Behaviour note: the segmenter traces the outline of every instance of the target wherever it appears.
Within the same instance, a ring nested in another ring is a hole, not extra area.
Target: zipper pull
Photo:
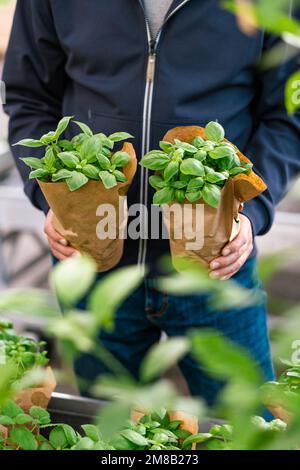
[[[147,70],[147,81],[152,82],[154,81],[155,69],[156,59],[156,55],[153,51],[153,53],[149,54]]]

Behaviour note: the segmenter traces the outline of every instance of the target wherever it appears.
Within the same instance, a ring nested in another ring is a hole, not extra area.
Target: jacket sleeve
[[[255,129],[244,153],[254,162],[254,169],[264,180],[268,186],[267,190],[255,199],[246,203],[243,213],[251,220],[254,235],[263,235],[271,228],[274,217],[275,207],[285,195],[294,179],[300,172],[300,111],[290,117],[285,108],[285,90],[286,82],[293,73],[300,69],[299,54],[295,55],[295,50],[293,57],[282,61],[281,65],[269,69],[258,75],[259,94],[254,111],[256,124]],[[270,50],[279,40],[270,36],[265,40],[265,49]],[[286,46],[284,55],[289,56],[289,46]]]
[[[55,30],[49,0],[18,0],[15,13],[12,31],[5,61],[3,77],[6,87],[6,104],[4,108],[10,118],[9,125],[9,141],[11,145],[24,138],[39,138],[48,131],[56,128],[57,122],[62,118],[62,101],[66,79],[64,68],[65,56],[61,48]],[[38,149],[31,149],[15,146],[12,150],[18,169],[23,179],[25,192],[35,206],[47,213],[48,209],[47,203],[35,180],[28,181],[29,170],[19,158],[28,156],[43,157],[42,150]]]

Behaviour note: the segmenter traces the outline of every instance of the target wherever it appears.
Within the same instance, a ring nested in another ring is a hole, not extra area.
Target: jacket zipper
[[[143,121],[142,144],[142,156],[150,151],[151,120],[152,116],[153,93],[155,81],[156,57],[156,52],[162,30],[167,21],[184,5],[191,0],[184,0],[166,17],[159,31],[154,39],[151,38],[150,25],[142,0],[138,0],[144,13],[148,42],[148,58],[146,76],[146,83],[143,110]],[[145,269],[145,265],[147,253],[147,234],[148,228],[145,213],[145,218],[142,214],[143,219],[142,226],[145,233],[145,237],[144,239],[142,234],[139,242],[138,265]],[[148,197],[148,184],[149,170],[141,166],[140,198],[140,204],[147,207]]]

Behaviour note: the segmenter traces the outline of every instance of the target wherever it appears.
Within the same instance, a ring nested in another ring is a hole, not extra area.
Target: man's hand
[[[79,253],[78,251],[68,246],[68,242],[54,229],[53,224],[53,217],[54,215],[51,209],[50,209],[47,215],[45,224],[44,231],[48,239],[49,244],[53,255],[54,256],[61,261],[66,259]]]
[[[247,260],[253,249],[253,237],[251,224],[248,218],[241,214],[240,217],[240,232],[236,238],[225,246],[222,252],[222,256],[214,260],[210,264],[211,271],[210,276],[214,278],[218,278],[222,280],[227,280],[237,273]]]

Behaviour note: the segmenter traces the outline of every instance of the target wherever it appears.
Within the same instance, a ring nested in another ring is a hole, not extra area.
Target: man
[[[10,116],[10,143],[25,137],[37,138],[54,127],[63,115],[75,115],[77,120],[83,121],[99,132],[110,133],[121,129],[135,135],[135,147],[140,157],[152,148],[156,148],[165,132],[176,125],[204,124],[216,119],[225,127],[228,137],[254,162],[256,172],[262,176],[270,188],[259,197],[246,204],[241,220],[241,231],[237,238],[224,248],[222,255],[211,263],[211,276],[225,280],[232,277],[244,287],[261,289],[257,275],[253,236],[265,234],[272,225],[275,206],[285,193],[290,180],[299,170],[300,116],[287,117],[283,102],[285,81],[297,66],[296,59],[274,69],[258,73],[256,66],[263,52],[274,45],[278,39],[260,32],[252,36],[244,35],[239,29],[233,15],[221,8],[218,0],[143,0],[113,0],[109,2],[97,0],[20,0],[18,4],[3,76],[7,86],[7,111]],[[143,285],[121,306],[117,314],[115,332],[101,335],[102,342],[128,369],[134,376],[138,376],[140,362],[151,345],[158,340],[162,330],[170,336],[182,335],[192,328],[213,327],[246,348],[260,366],[267,380],[273,377],[264,305],[223,312],[211,311],[205,295],[176,297],[163,295],[155,289],[155,277],[146,277]],[[74,251],[52,227],[52,215],[36,183],[27,179],[28,174],[18,157],[30,155],[14,147],[16,161],[25,182],[25,191],[34,205],[47,213],[45,229],[53,255],[61,261],[73,255]],[[127,240],[121,264],[155,265],[155,261],[168,251],[168,240],[147,240],[142,237],[138,240]],[[207,376],[188,355],[180,364],[192,394],[203,396],[210,405],[214,403],[221,385]],[[140,168],[128,195],[128,203],[150,204],[152,197],[147,181],[147,172]],[[78,375],[92,379],[104,370],[103,366],[91,356],[84,356],[76,365]]]

